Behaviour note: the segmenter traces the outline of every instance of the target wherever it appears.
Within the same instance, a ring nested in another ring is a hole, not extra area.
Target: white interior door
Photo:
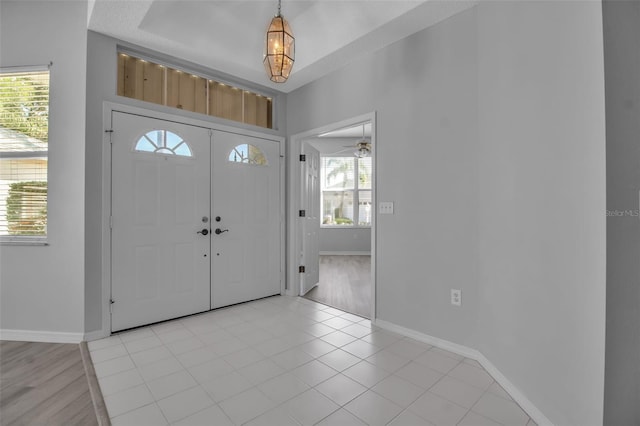
[[[112,253],[111,257],[112,295],[112,331],[116,331],[203,311],[210,309],[210,234],[201,230],[210,230],[210,130],[124,113],[112,112]]]
[[[272,295],[280,294],[281,266],[281,225],[280,162],[280,144],[275,141],[214,130],[212,148],[212,230],[212,279],[211,306],[216,308]]]
[[[302,153],[306,157],[302,168],[303,177],[302,182],[302,194],[301,207],[305,212],[305,217],[301,218],[302,228],[301,234],[303,239],[302,244],[301,263],[305,268],[305,272],[300,274],[301,278],[300,285],[300,295],[304,295],[319,283],[319,254],[320,210],[320,155],[319,151],[305,141],[302,145]]]

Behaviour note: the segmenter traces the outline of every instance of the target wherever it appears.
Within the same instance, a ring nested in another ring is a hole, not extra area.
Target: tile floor
[[[391,425],[395,426],[448,425],[535,425],[529,417],[477,362],[415,340],[374,327],[368,320],[305,299],[279,296],[248,303],[121,333],[88,344],[108,411],[114,426],[129,425],[253,425],[277,426],[312,425]]]

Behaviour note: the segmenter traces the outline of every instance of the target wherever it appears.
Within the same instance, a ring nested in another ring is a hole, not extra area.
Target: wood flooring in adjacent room
[[[92,400],[79,346],[75,344],[42,343],[9,341],[0,341],[0,426],[17,425],[45,425],[49,426],[64,425],[98,425],[96,414]]]
[[[306,298],[322,303],[365,318],[369,318],[371,314],[371,257],[360,255],[321,255],[320,260],[320,279],[319,284],[305,295]]]

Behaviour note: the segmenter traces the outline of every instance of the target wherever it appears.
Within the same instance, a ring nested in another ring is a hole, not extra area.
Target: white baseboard
[[[80,343],[84,337],[83,333],[59,332],[23,330],[0,329],[0,340],[22,341],[33,342],[62,343]]]
[[[468,358],[476,360],[481,354],[477,350],[442,339],[421,333],[417,331],[397,325],[387,321],[376,319],[374,322],[375,325],[386,330],[391,331],[440,348],[450,351]]]
[[[88,342],[95,340],[98,340],[110,336],[110,332],[102,330],[92,331],[94,332],[85,333],[84,336],[84,340]]]
[[[479,352],[480,356],[477,360],[485,369],[522,408],[539,426],[553,426],[553,423],[510,381],[483,355]]]
[[[379,319],[374,319],[373,324],[383,329],[397,333],[411,338],[440,348],[477,361],[514,400],[539,426],[553,426],[552,422],[511,382],[480,352],[474,349],[432,336]]]
[[[368,251],[320,251],[319,254],[322,255],[344,256],[349,255],[353,255],[370,256],[372,252]]]

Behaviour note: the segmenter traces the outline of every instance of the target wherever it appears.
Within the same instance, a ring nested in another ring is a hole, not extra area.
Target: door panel
[[[305,156],[305,162],[302,168],[303,177],[301,206],[305,211],[305,216],[302,220],[302,254],[301,265],[305,265],[305,273],[301,274],[300,291],[300,295],[304,295],[319,283],[319,243],[320,221],[320,155],[318,150],[307,143],[302,143],[302,152]]]
[[[212,279],[211,306],[215,308],[268,296],[280,293],[281,226],[280,211],[281,198],[280,189],[280,165],[279,142],[220,131],[214,131],[212,149],[212,217],[221,217],[219,222],[212,222],[212,229],[219,228],[223,233],[212,235]]]
[[[112,263],[112,332],[203,311],[210,309],[210,237],[195,232],[210,227],[210,223],[203,223],[203,217],[210,217],[210,139],[209,130],[125,113],[113,112],[112,121]],[[190,150],[178,149],[179,143],[187,144]],[[142,138],[144,145],[136,144]]]

